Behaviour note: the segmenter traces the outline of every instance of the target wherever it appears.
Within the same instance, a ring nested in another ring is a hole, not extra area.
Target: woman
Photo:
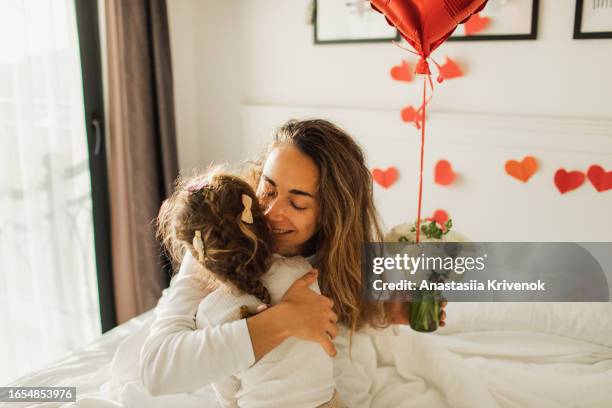
[[[278,130],[263,166],[255,166],[252,179],[257,181],[257,194],[266,210],[266,218],[274,233],[278,253],[286,256],[299,255],[310,257],[316,269],[293,284],[280,303],[250,318],[224,324],[213,329],[195,330],[194,316],[198,304],[208,291],[190,255],[186,255],[169,291],[162,297],[156,310],[156,317],[141,353],[141,380],[153,394],[193,391],[216,380],[232,375],[252,365],[290,336],[317,342],[333,357],[337,352],[332,341],[339,333],[338,325],[344,328],[342,338],[367,325],[379,327],[389,323],[407,322],[403,309],[394,303],[385,310],[381,304],[369,303],[361,299],[361,251],[364,242],[380,241],[382,236],[373,202],[371,176],[360,148],[350,136],[331,123],[323,120],[289,121]],[[307,288],[317,277],[322,296]],[[339,388],[340,397],[350,406],[350,397]],[[233,350],[233,358],[220,360],[218,356],[227,356],[227,350]],[[345,341],[335,343],[346,345]]]

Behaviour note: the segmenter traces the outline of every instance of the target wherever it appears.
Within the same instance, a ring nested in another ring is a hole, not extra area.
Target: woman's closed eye
[[[277,190],[268,184],[267,186],[260,190],[261,192],[259,195],[260,199],[264,205],[269,205],[271,200],[277,196]],[[308,206],[304,205],[301,203],[297,203],[291,199],[288,199],[289,203],[291,207],[298,211],[304,211],[308,209]]]
[[[303,211],[307,209],[307,207],[301,207],[297,205],[293,202],[291,202],[292,207],[299,211]]]

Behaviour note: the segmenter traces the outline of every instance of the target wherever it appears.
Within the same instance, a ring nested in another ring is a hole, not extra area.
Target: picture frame
[[[314,45],[331,44],[365,43],[388,42],[400,39],[399,32],[393,27],[389,25],[383,16],[372,8],[368,0],[314,0],[313,10],[314,40]]]
[[[573,39],[608,39],[612,38],[612,0],[576,0],[576,6]]]
[[[464,24],[459,26],[455,32],[449,37],[448,41],[485,41],[508,40],[536,40],[538,31],[539,7],[539,0],[489,0],[488,4],[482,12],[472,17],[469,21]],[[474,34],[466,35],[467,28],[474,19],[480,19],[482,23],[487,23],[484,28],[480,27],[476,26],[480,30]]]

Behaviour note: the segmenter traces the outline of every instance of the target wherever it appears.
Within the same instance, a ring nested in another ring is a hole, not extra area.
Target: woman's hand
[[[392,324],[410,325],[408,309],[403,302],[392,301],[385,304],[388,317],[388,322]],[[440,328],[441,327],[445,326],[445,322],[446,316],[445,308],[447,304],[447,300],[443,300],[440,305],[439,324]]]
[[[318,272],[316,268],[293,283],[277,306],[282,309],[283,319],[286,323],[289,335],[305,340],[318,342],[332,358],[337,353],[331,340],[337,336],[338,332],[337,322],[338,318],[333,311],[334,301],[313,291],[308,287],[317,280]]]

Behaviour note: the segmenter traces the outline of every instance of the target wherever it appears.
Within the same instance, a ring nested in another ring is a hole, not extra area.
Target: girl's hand
[[[408,310],[410,308],[404,307],[404,303],[400,302],[392,301],[385,304],[388,317],[388,322],[391,324],[397,324],[408,325],[410,324]],[[440,328],[445,326],[446,315],[445,308],[447,304],[447,300],[443,300],[440,305],[439,324]]]
[[[306,340],[320,343],[326,352],[333,358],[336,354],[336,350],[331,340],[337,336],[338,332],[337,322],[338,318],[333,311],[333,300],[312,291],[309,287],[317,278],[319,272],[315,269],[293,283],[277,306],[283,309],[283,316],[289,335]]]

